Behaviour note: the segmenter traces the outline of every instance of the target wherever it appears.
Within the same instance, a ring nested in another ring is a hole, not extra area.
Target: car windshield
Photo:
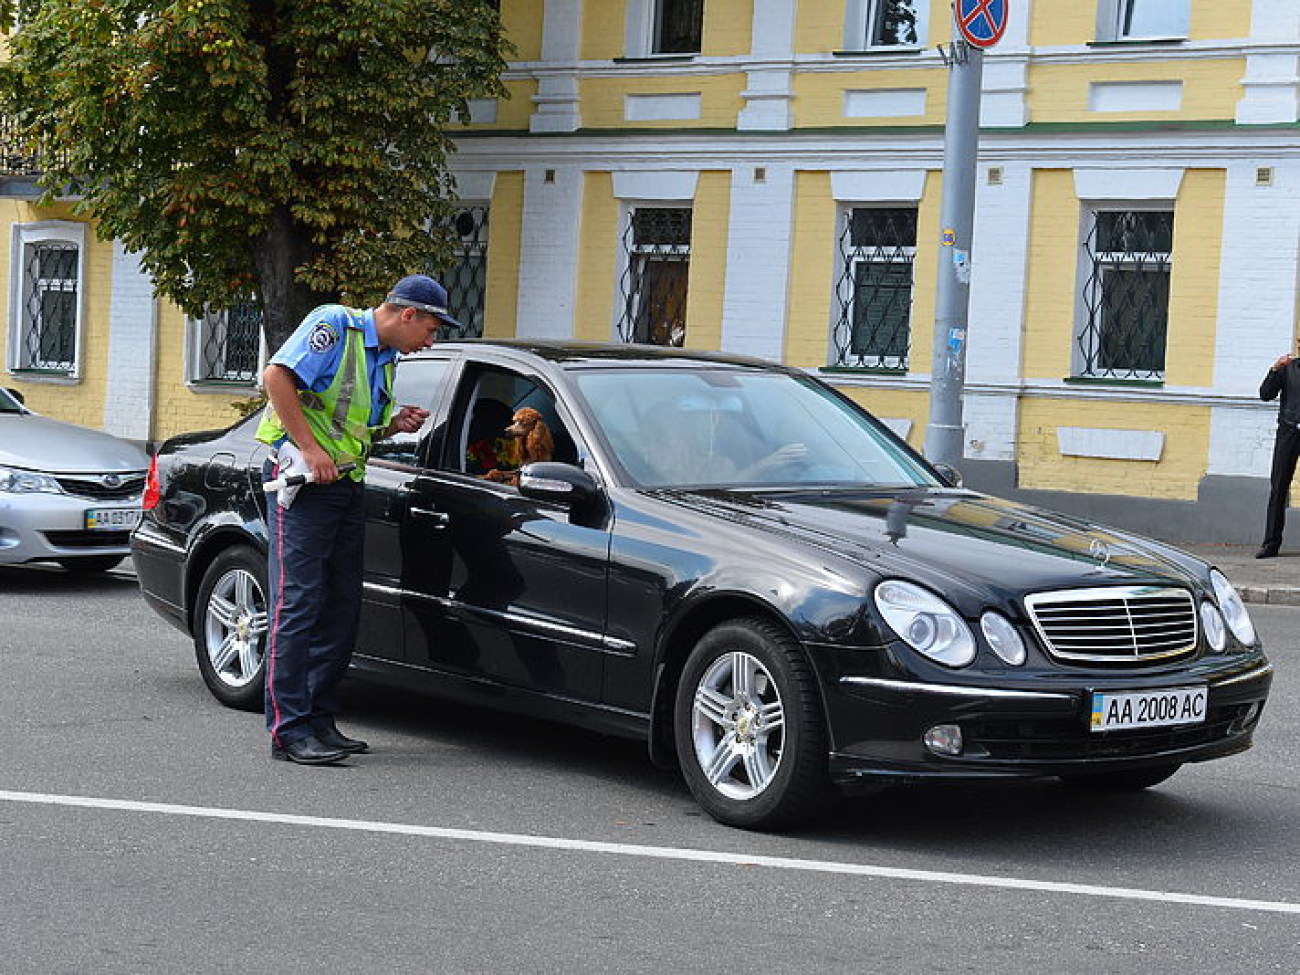
[[[940,483],[913,455],[862,412],[810,378],[779,372],[717,368],[685,369],[676,366],[659,369],[581,370],[575,377],[579,389],[625,470],[643,487],[796,487],[802,485],[894,487],[940,487]]]

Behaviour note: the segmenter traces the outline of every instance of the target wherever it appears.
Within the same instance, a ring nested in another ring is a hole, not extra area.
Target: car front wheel
[[[240,547],[222,552],[206,570],[198,595],[194,628],[197,663],[209,691],[226,706],[243,710],[260,711],[263,707],[265,654],[269,618],[268,614],[265,560],[250,548]]]
[[[676,747],[683,774],[697,802],[718,821],[737,827],[767,829],[794,824],[812,814],[829,794],[826,738],[814,678],[795,642],[776,625],[754,617],[725,623],[706,633],[689,656],[677,692],[674,724]]]

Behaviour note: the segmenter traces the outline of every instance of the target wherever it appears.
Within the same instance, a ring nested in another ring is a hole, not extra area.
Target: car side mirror
[[[946,463],[936,463],[931,465],[935,472],[938,473],[942,481],[948,486],[960,488],[963,484],[963,478],[961,472],[955,467]]]
[[[599,484],[590,473],[574,465],[552,461],[530,463],[521,468],[519,476],[519,490],[521,495],[530,499],[560,504],[572,509],[581,508],[599,495]]]

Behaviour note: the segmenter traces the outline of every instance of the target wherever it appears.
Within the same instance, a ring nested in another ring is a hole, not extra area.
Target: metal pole
[[[963,458],[964,426],[962,417],[975,192],[978,147],[983,51],[962,41],[954,28],[947,107],[941,210],[941,233],[933,342],[930,411],[923,453],[932,462],[958,466]]]

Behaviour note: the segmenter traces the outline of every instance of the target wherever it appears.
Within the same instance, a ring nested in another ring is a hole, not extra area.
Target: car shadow
[[[1209,772],[1209,766],[1186,766],[1166,784],[1136,793],[1093,793],[1052,779],[913,783],[888,787],[870,796],[832,798],[820,816],[782,837],[824,847],[823,856],[838,847],[881,850],[925,856],[928,865],[950,853],[967,865],[985,859],[992,874],[1019,866],[1040,870],[1044,862],[1075,861],[1081,869],[1120,869],[1182,857],[1190,847],[1216,850],[1218,854],[1255,855],[1257,836],[1278,814],[1243,807],[1229,781],[1217,779],[1213,796],[1191,796],[1181,785]],[[679,772],[653,767],[642,743],[556,723],[448,702],[376,683],[353,680],[344,685],[345,713],[368,727],[463,748],[475,761],[527,764],[545,773],[605,779],[646,794],[647,807],[664,800],[693,818],[708,819],[695,805]]]
[[[136,577],[123,567],[96,573],[72,572],[56,565],[37,563],[18,565],[0,566],[0,591],[14,595],[38,595],[54,592],[66,594],[72,592],[119,592],[125,589],[138,589]]]

